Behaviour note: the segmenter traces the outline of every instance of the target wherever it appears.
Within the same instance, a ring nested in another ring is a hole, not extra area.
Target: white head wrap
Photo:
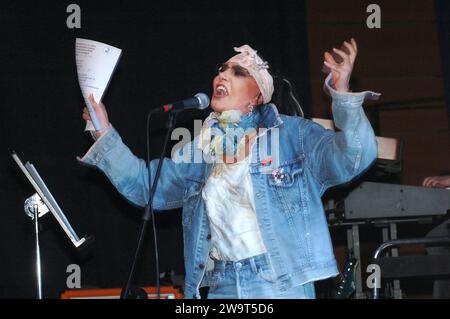
[[[252,77],[254,78],[258,86],[263,97],[263,103],[268,103],[271,99],[274,91],[273,80],[267,69],[269,68],[268,62],[263,60],[257,55],[257,51],[251,48],[249,45],[246,44],[240,47],[234,47],[234,50],[239,53],[228,60],[227,62],[233,62],[247,69]]]

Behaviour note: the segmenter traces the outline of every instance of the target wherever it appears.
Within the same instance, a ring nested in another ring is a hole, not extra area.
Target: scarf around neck
[[[244,136],[257,129],[260,119],[260,115],[259,108],[255,108],[254,111],[243,114],[238,110],[229,110],[221,113],[213,112],[205,119],[202,130],[202,137],[203,151],[213,156],[219,156],[223,155],[232,156],[236,156],[240,148],[245,144],[245,140]]]

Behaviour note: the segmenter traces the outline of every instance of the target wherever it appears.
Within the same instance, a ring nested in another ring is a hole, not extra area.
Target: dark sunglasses
[[[231,66],[227,63],[222,63],[218,64],[216,69],[218,74],[224,72],[228,69],[231,68],[235,76],[243,77],[250,76],[250,74],[247,69],[238,65],[233,65]]]

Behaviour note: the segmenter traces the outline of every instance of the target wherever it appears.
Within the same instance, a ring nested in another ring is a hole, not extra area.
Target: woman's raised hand
[[[110,126],[105,106],[102,102],[98,103],[95,101],[93,96],[92,93],[89,97],[89,100],[95,111],[98,119],[102,127],[102,130],[96,131],[94,133],[97,139],[101,136],[106,133]],[[85,108],[84,106],[83,111],[82,118],[87,121],[92,119],[91,118],[89,112],[86,106]]]
[[[334,53],[342,59],[342,62],[338,63],[331,53],[327,52],[324,53],[324,65],[331,71],[332,75],[332,83],[335,90],[343,92],[349,92],[349,83],[354,63],[357,53],[357,45],[356,41],[352,38],[350,42],[344,41],[340,51],[340,49],[333,48]]]

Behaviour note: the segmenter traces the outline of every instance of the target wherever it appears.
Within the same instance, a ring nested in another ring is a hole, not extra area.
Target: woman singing
[[[353,40],[344,43],[343,50],[334,49],[334,57],[327,51],[324,56],[324,64],[330,72],[323,87],[332,98],[332,107],[335,126],[340,129],[338,133],[327,130],[307,119],[279,114],[276,105],[271,103],[274,92],[274,81],[269,71],[269,65],[248,44],[235,49],[237,54],[221,65],[212,83],[213,89],[211,104],[212,112],[204,122],[200,134],[164,162],[153,205],[156,210],[166,210],[182,207],[185,267],[185,298],[199,298],[199,287],[209,287],[208,298],[315,298],[314,282],[336,275],[338,271],[321,198],[327,188],[347,182],[363,172],[376,159],[377,149],[375,136],[362,107],[365,98],[375,98],[378,94],[368,91],[356,93],[349,92],[349,82],[357,52],[357,43]],[[95,103],[91,95],[91,102],[105,130],[96,132],[96,141],[81,161],[102,170],[121,194],[135,205],[145,206],[148,200],[149,184],[146,163],[132,154],[110,123],[104,105]],[[153,178],[159,160],[152,160],[150,170]],[[199,152],[203,155],[196,162],[191,159]],[[83,119],[91,120],[85,107]],[[335,56],[342,58],[342,63],[337,63]],[[263,152],[262,144],[271,149]]]

